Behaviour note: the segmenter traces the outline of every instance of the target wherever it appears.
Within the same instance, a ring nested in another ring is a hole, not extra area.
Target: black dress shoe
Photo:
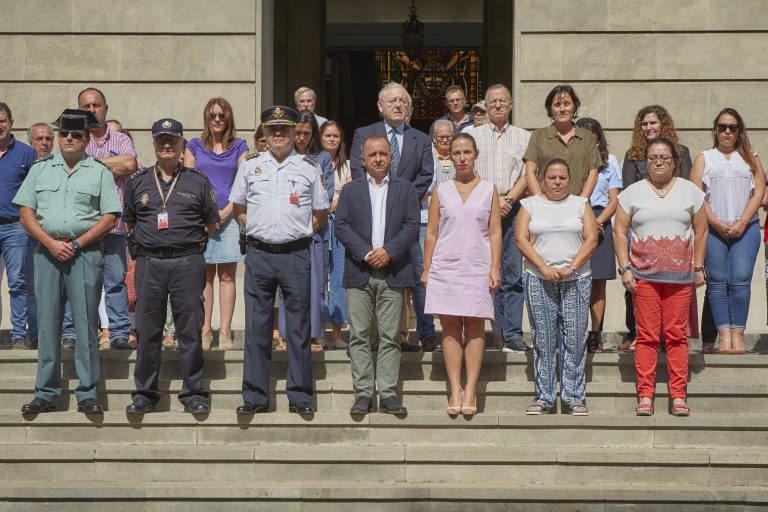
[[[310,402],[300,402],[289,405],[289,411],[294,412],[302,416],[310,416],[314,415],[314,410]]]
[[[195,415],[207,414],[211,411],[208,404],[205,399],[200,398],[196,398],[185,404],[185,412]]]
[[[356,400],[350,409],[350,415],[355,416],[363,416],[367,414],[371,411],[372,405],[372,398],[365,396],[359,396]]]
[[[56,411],[56,405],[40,397],[35,397],[31,402],[26,404],[22,406],[21,411],[24,414],[35,414],[52,411]]]
[[[85,415],[90,415],[103,414],[103,408],[95,399],[89,398],[78,402],[78,411],[87,414]]]
[[[400,342],[401,352],[420,352],[421,348],[417,345],[405,342],[402,342],[401,344]]]
[[[421,344],[423,352],[432,352],[436,350],[439,346],[440,340],[436,334],[433,334],[428,336],[421,340]]]
[[[142,415],[146,413],[155,411],[155,407],[153,403],[148,399],[142,396],[137,396],[130,405],[126,407],[126,414],[131,415]]]
[[[399,416],[407,416],[407,409],[394,397],[389,397],[380,401],[379,406],[379,411],[382,412]]]
[[[268,404],[258,404],[251,402],[245,401],[243,405],[238,407],[236,410],[236,414],[241,415],[250,415],[269,411],[268,410]]]

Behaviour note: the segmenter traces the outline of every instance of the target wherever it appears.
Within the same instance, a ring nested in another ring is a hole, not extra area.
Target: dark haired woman
[[[315,352],[324,351],[324,333],[325,325],[323,309],[323,302],[330,268],[329,253],[329,245],[330,241],[329,228],[327,224],[312,236],[310,245],[311,263],[311,305],[310,309],[311,325],[311,350]],[[322,174],[329,201],[333,203],[335,179],[330,153],[321,150],[320,133],[316,118],[311,111],[305,109],[298,112],[298,122],[295,128],[295,136],[294,147],[297,152],[317,165],[318,172]],[[281,299],[280,304],[278,324],[281,339],[285,338],[285,322],[283,304]],[[279,348],[283,348],[282,342]]]
[[[708,273],[708,297],[714,322],[718,332],[720,353],[745,354],[743,335],[749,310],[751,291],[751,280],[760,242],[760,229],[757,212],[762,203],[765,190],[765,175],[760,162],[752,149],[742,117],[735,109],[725,108],[716,116],[713,127],[714,144],[712,149],[703,152],[695,158],[690,179],[706,193],[705,209],[709,226],[705,263]],[[712,347],[704,346],[704,352],[713,352]]]
[[[598,168],[602,166],[602,159],[589,131],[576,125],[574,121],[581,103],[573,88],[569,84],[555,86],[545,98],[545,108],[548,116],[553,122],[549,127],[537,129],[533,132],[523,158],[525,162],[525,177],[528,188],[533,194],[541,194],[541,178],[538,174],[539,168],[554,158],[559,158],[568,162],[571,174],[569,189],[569,194],[580,195],[586,198],[590,197],[598,180]]]
[[[704,193],[691,182],[676,176],[680,160],[674,142],[664,138],[655,138],[646,145],[647,178],[629,186],[620,194],[614,230],[614,242],[623,286],[631,293],[637,325],[637,338],[635,357],[639,403],[635,414],[642,416],[652,416],[660,335],[662,331],[666,345],[670,397],[672,401],[672,413],[676,416],[687,416],[690,410],[686,402],[686,387],[689,355],[688,340],[694,288],[705,283],[704,258],[708,228],[704,205]],[[632,242],[629,247],[627,236],[631,226]]]
[[[533,357],[536,397],[526,411],[526,415],[539,415],[554,409],[556,397],[556,366],[560,371],[560,399],[574,416],[587,416],[585,384],[586,342],[591,290],[590,257],[597,244],[598,233],[595,218],[587,198],[570,193],[570,166],[565,160],[557,158],[548,162],[542,174],[542,193],[522,199],[516,224],[515,241],[524,258],[524,280],[526,299],[534,346]],[[559,348],[559,364],[556,364],[556,352]]]
[[[220,313],[219,350],[231,350],[233,346],[231,326],[236,298],[236,275],[237,263],[244,259],[239,250],[239,228],[232,216],[232,204],[228,200],[238,167],[250,151],[247,144],[243,139],[237,138],[233,112],[230,103],[223,98],[212,98],[206,105],[203,112],[203,123],[204,129],[201,137],[189,140],[184,153],[184,165],[191,168],[195,167],[207,174],[213,188],[221,219],[220,227],[209,239],[205,256],[206,264],[206,285],[204,291],[205,318],[202,330],[202,342],[204,350],[210,350],[213,337],[211,322],[214,302],[213,283],[217,275],[219,279],[219,303]]]
[[[596,218],[598,233],[598,246],[591,257],[592,283],[590,310],[592,328],[587,339],[588,353],[602,352],[602,330],[606,304],[606,282],[616,278],[615,254],[613,246],[612,226],[611,219],[617,208],[619,191],[622,187],[619,175],[618,161],[614,155],[609,154],[608,147],[601,124],[596,120],[589,118],[582,118],[575,124],[590,131],[599,151],[603,164],[598,170],[598,180],[590,199],[590,203]]]

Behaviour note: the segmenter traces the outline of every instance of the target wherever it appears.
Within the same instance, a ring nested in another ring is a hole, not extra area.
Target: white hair
[[[392,89],[399,88],[404,90],[406,94],[407,102],[408,106],[412,106],[412,99],[410,95],[407,90],[400,84],[396,82],[389,82],[383,86],[379,92],[378,96],[378,100],[384,102],[387,96],[388,91]]]
[[[311,88],[303,86],[296,90],[294,94],[294,98],[295,104],[297,104],[298,106],[299,101],[299,97],[306,92],[310,92],[312,95],[314,101],[316,102],[316,94]]]
[[[497,83],[490,86],[486,91],[485,98],[486,102],[488,102],[488,94],[492,91],[499,89],[503,89],[506,92],[508,100],[512,100],[511,92],[508,87],[502,84]]]
[[[53,126],[48,123],[43,122],[39,122],[30,126],[27,132],[27,137],[29,142],[32,143],[33,141],[34,135],[33,133],[35,128],[43,126],[47,127],[50,130],[52,137],[55,133]]]
[[[453,129],[454,129],[452,121],[451,121],[447,119],[438,119],[433,123],[432,130],[433,134],[439,128],[446,127],[450,129],[451,133],[453,133]]]

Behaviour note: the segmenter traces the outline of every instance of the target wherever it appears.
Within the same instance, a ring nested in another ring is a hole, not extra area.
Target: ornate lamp
[[[419,21],[416,13],[417,9],[415,5],[415,0],[413,0],[411,7],[409,9],[410,12],[409,19],[402,24],[404,31],[402,35],[402,44],[408,53],[409,57],[413,57],[421,51],[424,43],[424,36],[423,32],[424,28],[424,24]]]

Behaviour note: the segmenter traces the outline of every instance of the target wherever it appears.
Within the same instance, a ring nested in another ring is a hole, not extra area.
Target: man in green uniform
[[[98,307],[103,286],[103,249],[100,240],[113,229],[122,210],[112,175],[108,168],[85,152],[89,139],[89,129],[99,123],[91,112],[66,108],[57,122],[60,153],[35,162],[12,202],[20,208],[20,221],[31,237],[39,241],[34,257],[35,294],[38,306],[39,331],[38,366],[34,400],[22,407],[22,413],[33,414],[54,410],[61,391],[61,348],[60,343],[64,305],[68,299],[71,306],[78,342],[75,347],[75,368],[80,382],[75,391],[78,403],[78,411],[87,414],[101,414],[103,409],[96,399],[96,388],[99,378],[98,339]]]

